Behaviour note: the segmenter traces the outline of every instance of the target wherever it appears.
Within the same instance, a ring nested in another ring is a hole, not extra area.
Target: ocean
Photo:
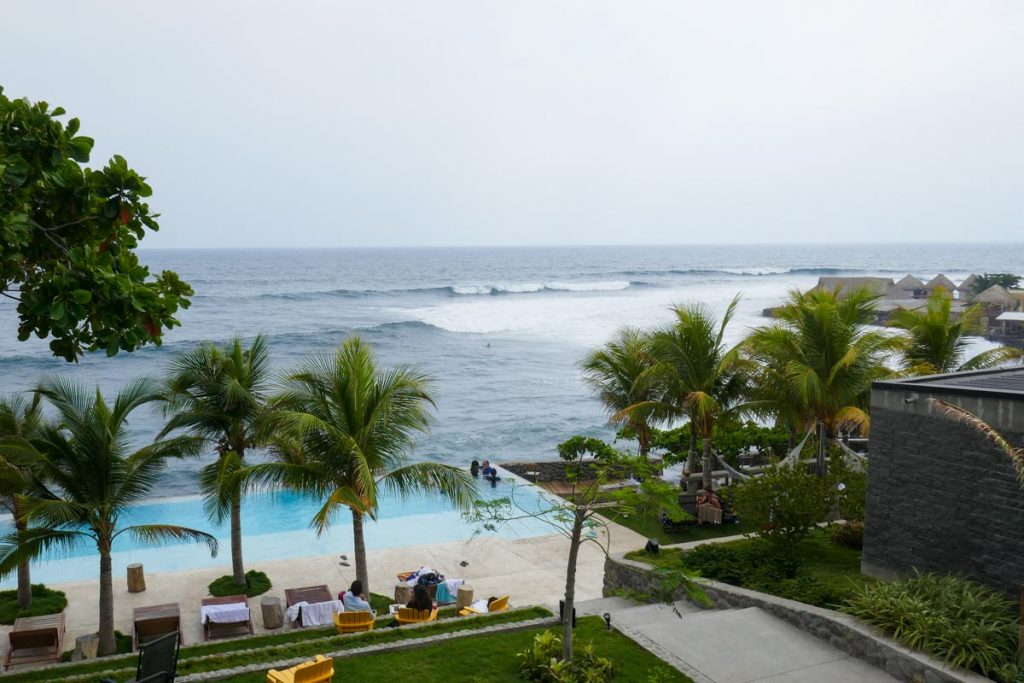
[[[647,327],[670,320],[672,304],[699,300],[720,313],[735,294],[743,295],[729,335],[732,343],[765,321],[760,311],[781,302],[789,289],[812,287],[820,275],[915,275],[927,280],[941,271],[957,282],[973,272],[1022,272],[1023,244],[951,244],[947,245],[779,245],[624,247],[323,249],[313,250],[140,250],[140,258],[154,270],[173,269],[196,289],[192,307],[180,315],[182,326],[166,334],[163,345],[108,358],[100,352],[71,365],[51,357],[44,340],[17,341],[14,302],[0,300],[0,392],[25,391],[46,374],[68,373],[89,384],[99,384],[109,398],[127,378],[161,374],[173,355],[201,341],[267,335],[276,371],[283,372],[310,354],[329,352],[347,335],[358,334],[371,343],[383,364],[413,363],[436,378],[437,418],[430,434],[420,439],[412,457],[465,465],[475,458],[499,462],[553,456],[556,444],[577,432],[612,438],[602,408],[581,380],[577,361],[624,325]],[[171,464],[154,494],[158,497],[195,494],[197,471],[210,456]],[[140,444],[154,437],[162,423],[156,411],[140,411],[130,423],[132,438]]]

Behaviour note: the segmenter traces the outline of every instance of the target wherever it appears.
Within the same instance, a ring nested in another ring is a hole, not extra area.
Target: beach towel
[[[310,604],[303,602],[297,604],[301,607],[302,626],[306,627],[311,626],[321,626],[333,624],[333,615],[336,613],[341,613],[345,611],[344,604],[340,601],[335,600],[331,601]],[[297,611],[295,618],[290,620],[295,621],[299,615]],[[291,613],[292,607],[287,612]]]
[[[459,586],[464,585],[465,579],[448,579],[439,583],[436,590],[435,599],[438,604],[447,604],[455,602]]]
[[[232,604],[214,605],[205,605],[201,606],[201,624],[212,623],[227,624],[245,622],[249,620],[249,607],[244,603],[230,603]]]

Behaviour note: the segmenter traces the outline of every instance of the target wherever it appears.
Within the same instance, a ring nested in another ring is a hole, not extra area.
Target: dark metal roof
[[[1024,399],[1024,366],[1016,368],[953,373],[895,380],[876,381],[873,387],[910,391],[916,389],[936,392]]]

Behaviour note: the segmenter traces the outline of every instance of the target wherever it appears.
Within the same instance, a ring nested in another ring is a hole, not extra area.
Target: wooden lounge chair
[[[178,603],[170,603],[157,605],[133,608],[133,649],[137,649],[143,644],[160,636],[177,631],[180,639],[181,626],[180,619],[180,609]]]
[[[204,640],[210,640],[213,629],[236,629],[242,627],[247,628],[250,634],[254,634],[253,626],[251,616],[251,610],[249,610],[247,620],[230,623],[217,623],[207,622],[203,624]],[[203,598],[201,602],[201,606],[216,605],[225,605],[239,603],[244,603],[248,607],[248,598],[243,594],[241,595]]]
[[[176,676],[176,669],[179,653],[180,637],[178,631],[162,635],[143,644],[140,649],[134,683],[173,683]],[[117,683],[111,679],[102,679],[99,683]]]
[[[333,659],[327,658],[322,655],[317,655],[315,659],[284,670],[271,669],[267,674],[267,683],[328,683],[332,681],[334,676]]]
[[[334,620],[337,631],[340,634],[373,630],[375,623],[375,618],[372,612],[358,611],[348,611],[334,614]]]
[[[17,618],[9,635],[10,647],[4,659],[3,667],[6,671],[11,665],[48,661],[60,661],[65,633],[65,617],[64,612],[57,614]]]
[[[492,613],[501,612],[507,610],[509,606],[509,594],[496,599],[489,603],[486,613]],[[474,609],[468,605],[459,612],[459,616],[469,616],[475,614],[483,614],[484,612]]]
[[[412,608],[404,607],[399,609],[395,618],[399,624],[409,624],[436,621],[438,613],[438,608],[436,607],[431,610],[419,610]]]
[[[285,590],[286,605],[286,609],[300,602],[305,602],[312,604],[326,602],[332,602],[335,598],[331,593],[327,585],[319,585]],[[303,625],[302,620],[302,613],[300,608],[298,618],[296,621],[300,626]]]

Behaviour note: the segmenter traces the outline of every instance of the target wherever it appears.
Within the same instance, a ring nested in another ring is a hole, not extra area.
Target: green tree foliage
[[[653,419],[652,401],[656,396],[658,389],[649,372],[654,362],[651,352],[651,336],[634,328],[624,328],[618,332],[616,338],[588,355],[581,363],[584,379],[604,405],[610,417],[608,422],[613,425],[621,425],[629,429],[638,442],[640,457],[646,457],[650,448],[651,426]]]
[[[863,288],[847,292],[814,289],[804,293],[792,291],[788,302],[776,312],[778,321],[754,331],[747,340],[747,351],[761,366],[772,369],[775,382],[781,384],[775,394],[797,403],[786,410],[802,412],[808,421],[819,420],[824,423],[828,436],[835,438],[842,426],[854,426],[867,430],[869,421],[866,409],[871,382],[891,374],[883,362],[899,341],[867,328],[875,320],[875,301],[879,298]]]
[[[229,517],[231,529],[232,579],[236,586],[246,586],[242,547],[241,515],[242,493],[240,477],[236,476],[245,465],[245,457],[248,450],[265,444],[260,423],[266,412],[270,370],[270,357],[265,338],[258,335],[247,349],[238,337],[223,346],[205,344],[177,356],[171,365],[166,381],[164,409],[169,418],[161,436],[180,429],[200,438],[215,449],[218,457],[201,471],[200,484],[208,517],[218,523]]]
[[[834,501],[834,495],[831,483],[828,479],[811,475],[801,466],[774,465],[766,468],[762,474],[744,481],[734,487],[734,502],[738,516],[757,522],[761,529],[761,536],[775,543],[785,546],[791,546],[806,536],[810,529],[825,518]]]
[[[160,344],[162,331],[179,324],[174,316],[179,308],[187,308],[192,289],[170,270],[154,278],[133,252],[147,229],[157,231],[156,216],[145,201],[152,191],[143,178],[120,156],[115,156],[101,169],[87,168],[94,140],[78,134],[80,123],[75,117],[63,122],[64,110],[24,99],[8,99],[0,87],[0,295],[18,301],[18,338],[25,341],[32,335],[51,338],[50,348],[54,355],[73,362],[86,351],[102,349],[110,356],[121,350],[130,351],[149,343]]]
[[[976,295],[995,285],[999,285],[1008,289],[1017,288],[1020,283],[1021,277],[1010,273],[986,273],[977,277],[974,284],[974,294]]]
[[[971,305],[955,317],[952,312],[952,300],[942,288],[938,288],[928,299],[925,308],[914,310],[901,309],[893,313],[888,324],[907,332],[898,347],[902,365],[908,374],[923,375],[960,371],[983,369],[997,366],[1007,361],[1024,357],[1024,350],[1007,347],[1001,347],[982,352],[965,361],[964,354],[971,335],[979,335],[983,330],[981,319],[983,312],[981,304]]]
[[[283,485],[321,499],[323,504],[310,523],[320,533],[326,531],[335,512],[346,509],[352,516],[356,575],[368,595],[370,591],[363,527],[366,517],[376,518],[381,493],[392,493],[403,497],[438,494],[463,509],[469,509],[476,496],[476,483],[466,470],[433,462],[410,463],[408,456],[416,436],[427,431],[433,417],[427,410],[433,403],[430,378],[412,367],[385,368],[378,364],[369,346],[357,336],[347,338],[334,354],[312,357],[284,379],[282,392],[271,399],[274,461],[246,468],[243,475],[250,485]]]
[[[23,559],[39,556],[49,550],[68,552],[83,544],[94,544],[100,557],[99,624],[99,654],[104,655],[115,653],[112,553],[114,540],[127,533],[136,543],[150,544],[204,542],[216,556],[217,542],[212,535],[190,528],[167,524],[120,526],[119,519],[129,508],[147,500],[167,460],[195,454],[202,442],[189,437],[160,440],[135,451],[127,450],[126,425],[131,412],[161,398],[156,385],[143,379],[127,384],[110,405],[97,388],[94,393],[77,383],[57,378],[45,380],[37,390],[54,409],[59,421],[42,426],[33,436],[23,441],[19,450],[8,444],[4,451],[35,460],[33,471],[37,473],[32,494],[24,499],[29,529],[7,535],[0,546],[0,575],[10,574]]]
[[[751,451],[780,458],[785,456],[789,440],[789,433],[785,428],[761,426],[751,421],[740,423],[727,420],[715,425],[711,442],[713,449],[722,455],[729,463],[734,463],[739,454]],[[676,461],[684,457],[689,446],[691,427],[688,423],[670,430],[654,430],[652,436],[652,448],[666,450]]]
[[[7,444],[15,446],[34,435],[42,423],[39,396],[34,396],[30,399],[20,395],[0,396],[0,503],[11,515],[17,531],[22,534],[27,528],[27,521],[23,513],[21,497],[30,492],[33,481],[33,459],[20,459],[16,450],[8,459],[3,448]],[[27,558],[19,563],[17,571],[17,604],[20,609],[28,608],[32,601],[32,592],[29,562]]]

